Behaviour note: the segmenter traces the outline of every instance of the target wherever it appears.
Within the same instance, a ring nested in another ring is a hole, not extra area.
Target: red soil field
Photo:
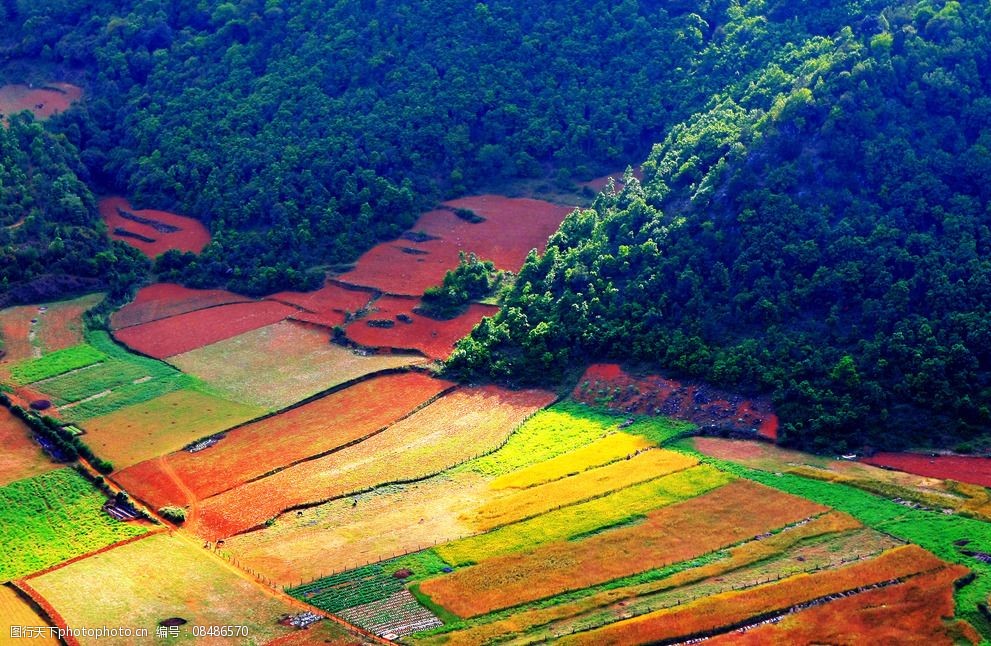
[[[930,456],[912,453],[878,453],[872,457],[863,459],[863,462],[876,466],[886,467],[919,475],[943,479],[948,479],[991,487],[991,458],[981,457],[949,456]]]
[[[296,309],[290,306],[270,301],[236,303],[198,310],[125,328],[115,332],[116,338],[134,350],[156,358],[162,359],[198,348],[278,322],[296,313]]]
[[[609,179],[614,179],[617,192],[622,190],[624,185],[622,180],[626,169],[619,170],[601,177],[595,178],[586,182],[582,182],[581,186],[589,188],[597,193],[603,191],[608,184]],[[642,182],[644,177],[643,171],[641,167],[636,167],[633,172],[634,177]]]
[[[287,291],[269,295],[266,299],[280,302],[295,306],[313,313],[326,313],[332,311],[343,313],[348,312],[354,313],[366,305],[372,298],[373,294],[368,291],[347,288],[331,283],[318,290],[311,292],[295,292]]]
[[[450,354],[455,343],[470,332],[473,327],[485,316],[492,316],[498,311],[498,307],[472,303],[465,312],[454,319],[441,321],[422,316],[413,312],[419,301],[415,298],[386,295],[374,301],[368,315],[351,323],[346,330],[347,337],[359,345],[376,348],[386,348],[402,350],[416,350],[433,359],[446,359]],[[393,322],[393,327],[380,327],[369,325],[370,321],[387,320]],[[407,323],[396,317],[407,316],[411,322]]]
[[[474,617],[496,610],[582,588],[693,558],[825,511],[824,506],[744,480],[738,480],[695,498],[651,512],[642,523],[597,534],[583,540],[550,543],[528,551],[498,556],[445,576],[427,580],[421,584],[421,590],[435,602],[461,617]]]
[[[927,574],[916,576],[901,584],[870,591],[803,610],[788,616],[777,623],[759,626],[743,632],[733,632],[718,636],[707,643],[715,646],[781,644],[904,644],[913,643],[948,646],[966,641],[977,643],[981,640],[971,625],[961,621],[945,621],[954,615],[953,582],[966,574],[967,570],[961,566],[952,566]]]
[[[330,329],[342,325],[346,322],[346,317],[344,313],[333,310],[321,313],[317,313],[301,311],[288,317],[291,320],[317,326],[321,328]]]
[[[17,84],[0,86],[0,114],[7,117],[24,110],[29,110],[40,120],[46,119],[57,113],[63,112],[82,97],[83,90],[75,85],[58,83],[48,83],[40,87],[33,87]]]
[[[442,208],[424,213],[404,238],[376,246],[360,258],[354,269],[339,278],[344,283],[375,288],[389,294],[420,296],[428,287],[440,284],[446,271],[457,266],[459,251],[474,252],[481,258],[491,260],[501,269],[518,271],[531,248],[543,250],[549,237],[572,209],[529,198],[508,198],[491,194],[464,198],[443,203]],[[469,209],[486,219],[482,222],[472,223],[455,216],[454,209]],[[424,234],[430,239],[422,239],[415,234]]]
[[[117,195],[99,199],[99,211],[110,232],[112,238],[123,241],[135,247],[152,259],[170,249],[198,253],[210,242],[210,234],[203,223],[193,218],[158,210],[146,209],[138,210],[132,208],[126,199]],[[178,231],[160,232],[152,225],[133,221],[122,217],[117,209],[122,209],[143,218],[147,218],[172,227],[178,227]],[[117,228],[153,240],[150,242],[139,238],[116,233]]]
[[[4,407],[0,407],[0,447],[4,447],[0,454],[0,486],[25,478],[32,477],[52,470],[60,466],[48,458],[39,445],[31,439],[31,430]]]
[[[194,453],[180,451],[158,459],[146,461],[122,471],[115,477],[126,489],[155,508],[186,499],[176,481],[177,477],[199,500],[242,484],[251,479],[306,458],[327,452],[365,437],[398,420],[429,400],[454,385],[449,382],[412,372],[373,378],[287,411],[235,429],[213,447]]]
[[[756,428],[758,435],[774,440],[777,436],[778,419],[767,400],[761,398],[749,399],[713,388],[701,382],[678,381],[658,375],[636,376],[626,373],[618,364],[592,364],[586,371],[571,395],[578,401],[593,404],[599,403],[624,412],[667,416],[692,422],[701,427],[729,428],[744,433]]]
[[[225,290],[200,290],[187,288],[173,283],[157,283],[141,289],[133,301],[122,308],[111,316],[111,327],[117,329],[137,325],[193,311],[226,304],[251,301],[251,299]]]
[[[554,401],[555,394],[537,390],[511,391],[494,386],[459,388],[377,434],[325,456],[300,463],[267,477],[255,480],[207,499],[200,504],[196,522],[186,523],[192,531],[209,540],[230,536],[253,528],[291,508],[316,504],[391,482],[406,482],[423,478],[495,449],[523,422],[538,410]]]

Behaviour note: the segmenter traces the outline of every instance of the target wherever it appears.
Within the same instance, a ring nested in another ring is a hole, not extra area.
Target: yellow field
[[[534,547],[549,542],[570,538],[631,519],[657,508],[694,497],[733,481],[734,476],[707,465],[701,465],[624,489],[589,501],[549,512],[535,518],[502,527],[490,532],[439,546],[435,549],[447,562],[458,565],[479,562],[485,559]]]
[[[628,457],[652,446],[650,441],[642,437],[619,432],[609,435],[589,445],[551,459],[497,478],[492,485],[494,489],[511,488],[526,488],[566,477]]]
[[[55,638],[51,637],[47,630],[49,624],[11,587],[7,585],[0,585],[0,644],[10,644],[22,643],[34,646],[56,646],[61,643]],[[46,627],[42,638],[36,638],[16,640],[11,638],[11,630],[12,626],[27,627]]]
[[[469,516],[469,524],[480,530],[488,530],[527,518],[564,506],[599,496],[638,483],[692,467],[699,462],[694,457],[661,449],[652,449],[630,458],[572,476],[520,491],[494,501]]]
[[[29,580],[29,584],[48,601],[70,626],[123,626],[147,629],[151,638],[144,640],[106,638],[99,640],[100,644],[152,643],[158,621],[172,617],[183,617],[192,625],[242,625],[247,627],[249,638],[222,640],[228,643],[262,644],[293,631],[276,623],[282,613],[299,612],[299,608],[282,600],[223,561],[185,539],[158,534],[98,554]],[[191,643],[195,641],[187,630],[181,638],[170,643]]]

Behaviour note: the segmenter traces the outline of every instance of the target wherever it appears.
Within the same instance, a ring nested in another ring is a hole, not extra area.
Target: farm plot
[[[581,503],[553,510],[531,519],[505,526],[489,532],[438,546],[436,550],[447,562],[457,565],[467,565],[498,556],[523,551],[541,544],[570,539],[608,528],[636,521],[655,509],[692,498],[722,486],[733,480],[733,476],[705,465],[690,469],[625,488],[610,494]]]
[[[270,295],[266,299],[283,303],[297,307],[312,313],[318,313],[337,312],[343,314],[355,314],[367,306],[373,296],[372,292],[360,289],[349,289],[333,283],[329,283],[317,290],[310,292],[299,292],[285,291]]]
[[[448,320],[436,320],[413,312],[419,303],[418,299],[395,296],[382,296],[371,303],[365,316],[350,323],[346,329],[347,338],[362,346],[374,348],[386,348],[418,351],[433,359],[447,359],[457,341],[467,335],[482,318],[493,315],[498,311],[498,307],[473,303],[458,317]]]
[[[423,361],[422,357],[409,355],[364,355],[330,343],[328,332],[289,321],[283,321],[189,352],[171,357],[170,362],[186,373],[200,378],[223,396],[273,410],[277,410],[334,387],[373,373],[414,365]]]
[[[141,289],[133,300],[112,315],[110,319],[111,327],[115,330],[171,317],[194,311],[218,306],[251,301],[252,299],[224,290],[200,290],[187,288],[173,283],[157,283]]]
[[[523,489],[550,482],[624,459],[636,454],[652,446],[651,442],[643,437],[617,432],[609,435],[586,446],[498,478],[492,484],[494,489],[513,488]]]
[[[932,456],[909,453],[879,453],[862,461],[868,464],[895,469],[932,478],[949,479],[978,485],[991,488],[991,458],[959,456]]]
[[[378,245],[361,257],[353,270],[339,277],[342,282],[376,289],[388,294],[421,296],[427,287],[440,284],[446,271],[457,266],[459,251],[475,252],[479,257],[491,260],[501,269],[518,271],[531,248],[543,249],[549,236],[555,231],[571,209],[538,200],[508,198],[492,195],[482,195],[446,202],[438,209],[424,213],[411,230],[399,240]],[[459,209],[467,209],[482,217],[484,221],[473,223],[458,217],[454,212]]]
[[[494,450],[528,417],[553,400],[554,395],[543,391],[509,391],[494,387],[460,389],[445,396],[369,439],[321,458],[301,463],[265,478],[251,482],[203,501],[193,530],[202,536],[212,539],[229,536],[254,527],[290,508],[315,504],[352,493],[368,490],[381,484],[419,479],[434,474],[479,454]]]
[[[264,414],[262,408],[229,401],[215,396],[196,386],[192,386],[167,393],[104,415],[88,419],[84,425],[86,433],[85,440],[97,454],[113,462],[118,469],[123,469],[154,457],[177,450],[190,443]],[[126,482],[125,471],[118,475]]]
[[[6,354],[0,355],[0,359],[11,362],[40,357],[44,354],[83,343],[83,325],[82,316],[85,311],[95,306],[104,298],[104,294],[91,294],[71,300],[13,307],[0,310],[0,349]]]
[[[45,393],[57,406],[60,417],[66,421],[79,422],[149,400],[168,392],[180,389],[190,384],[193,380],[161,362],[129,353],[114,343],[104,331],[87,332],[88,345],[80,346],[100,357],[99,361],[32,383],[32,389]],[[24,367],[31,368],[56,354],[38,360]]]
[[[769,401],[762,399],[749,399],[717,389],[700,382],[680,381],[659,375],[636,376],[627,373],[618,364],[594,364],[587,369],[571,395],[575,400],[629,412],[652,415],[661,415],[685,420],[704,428],[718,428],[752,433],[771,439],[776,438],[778,422]]]
[[[88,344],[81,344],[53,352],[36,359],[32,359],[16,363],[9,367],[9,374],[12,381],[16,384],[29,384],[104,361],[108,358],[104,353]]]
[[[50,625],[27,601],[22,598],[14,588],[9,585],[0,585],[0,634],[4,640],[11,635],[10,629],[15,626],[46,627]],[[60,643],[57,638],[51,637],[48,631],[44,630],[41,637],[29,639],[32,646],[58,646]]]
[[[705,586],[705,594],[737,588],[740,581],[752,586],[759,579],[767,580],[767,572],[750,571],[756,566],[767,570],[769,563],[781,563],[785,568],[776,571],[790,573],[820,569],[823,561],[798,560],[802,546],[834,545],[856,533],[871,533],[875,541],[861,541],[862,554],[870,554],[896,546],[898,542],[870,530],[865,530],[849,516],[832,512],[802,524],[794,525],[770,536],[762,536],[725,551],[588,588],[450,626],[455,632],[424,636],[415,641],[427,644],[483,644],[509,634],[521,634],[526,641],[535,641],[614,622],[618,619],[695,599]],[[832,551],[824,562],[838,563],[844,555]],[[647,604],[646,610],[636,606]]]
[[[243,426],[228,433],[216,445],[196,452],[180,451],[164,458],[166,465],[157,460],[150,460],[119,473],[118,480],[132,492],[156,507],[180,499],[174,478],[178,478],[199,499],[205,498],[304,459],[323,454],[361,439],[382,429],[454,385],[419,373],[403,373],[373,378],[292,409]],[[209,430],[203,424],[193,425],[186,419],[180,423],[180,429],[196,427],[198,435],[184,434],[185,441],[171,449],[176,450],[186,443],[234,425],[212,424]],[[173,425],[177,414],[188,416],[201,407],[187,401],[174,402]],[[147,428],[146,423],[132,415],[127,416],[142,431]],[[260,409],[249,409],[254,416]]]
[[[148,528],[142,524],[117,522],[101,510],[106,498],[74,470],[66,468],[12,483],[0,488],[0,569],[0,582],[22,576],[104,547],[115,542],[145,533]]]
[[[0,407],[0,447],[4,447],[0,455],[0,486],[9,484],[14,481],[32,477],[53,470],[58,466],[44,453],[39,444],[33,441],[31,430],[5,407]]]
[[[599,629],[563,638],[560,643],[634,644],[690,637],[727,628],[754,618],[762,618],[771,613],[784,613],[799,605],[835,595],[843,595],[875,586],[888,586],[917,574],[940,570],[948,564],[919,548],[911,545],[890,550],[876,558],[840,568],[826,570],[813,574],[801,574],[766,585],[704,597],[691,603],[615,623]]]
[[[367,493],[335,500],[314,507],[282,514],[271,525],[226,539],[224,547],[250,568],[283,585],[288,585],[390,558],[399,553],[410,552],[467,535],[472,531],[460,517],[466,509],[477,508],[492,496],[487,479],[477,474],[464,472],[452,476],[446,472],[422,481],[399,485],[386,485]]]
[[[443,624],[435,615],[420,604],[408,590],[401,590],[384,599],[346,609],[339,615],[350,622],[387,639],[397,639],[417,632],[439,626]]]
[[[140,353],[160,359],[164,359],[192,351],[281,321],[296,312],[296,308],[271,301],[234,303],[201,309],[117,330],[114,334],[118,340]]]
[[[786,643],[903,644],[907,643],[944,644],[977,643],[980,639],[970,626],[958,621],[946,621],[954,614],[953,583],[967,573],[962,567],[954,566],[913,577],[900,584],[869,591],[843,599],[839,599],[788,615],[780,621],[718,636],[708,642],[714,646],[751,645],[757,646],[770,643]]]
[[[112,196],[100,199],[98,205],[100,214],[109,229],[111,238],[122,241],[136,248],[151,259],[169,250],[198,253],[210,242],[210,233],[203,223],[193,218],[164,211],[148,209],[134,209],[124,197]]]
[[[461,617],[473,617],[500,609],[693,558],[753,536],[798,521],[825,510],[820,506],[796,497],[781,494],[747,481],[735,481],[702,496],[651,512],[642,523],[597,534],[579,541],[551,543],[526,552],[496,557],[441,578],[426,580],[420,587],[433,601]]]
[[[660,449],[651,449],[626,460],[620,461],[522,491],[513,492],[484,505],[476,511],[468,514],[468,523],[477,529],[484,531],[539,515],[545,512],[589,499],[598,497],[623,488],[689,468],[697,464],[697,459],[682,454]]]
[[[259,643],[288,634],[295,629],[277,623],[282,615],[299,613],[299,608],[282,600],[217,557],[182,538],[157,534],[85,558],[28,580],[29,585],[44,597],[71,626],[119,625],[147,629],[152,636],[160,621],[175,617],[184,619],[192,625],[230,625],[248,627],[248,639],[217,640],[222,643]],[[191,642],[195,639],[187,628],[177,642]],[[125,639],[101,639],[99,643],[130,643]]]
[[[16,84],[0,85],[0,114],[5,118],[25,110],[30,111],[38,120],[44,120],[69,109],[72,104],[80,100],[84,94],[82,88],[68,83],[60,82],[51,82],[38,87]]]

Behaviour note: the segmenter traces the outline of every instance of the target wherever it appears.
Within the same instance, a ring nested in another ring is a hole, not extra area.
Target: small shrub
[[[164,506],[159,509],[158,512],[162,517],[171,522],[179,524],[183,523],[186,519],[186,510],[177,506]]]

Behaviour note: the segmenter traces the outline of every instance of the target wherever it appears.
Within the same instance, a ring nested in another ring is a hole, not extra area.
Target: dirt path
[[[168,476],[182,493],[186,497],[188,510],[186,516],[186,523],[191,526],[196,518],[198,510],[198,499],[196,495],[184,482],[178,475],[167,459],[166,454],[157,458],[157,463],[162,472]]]

